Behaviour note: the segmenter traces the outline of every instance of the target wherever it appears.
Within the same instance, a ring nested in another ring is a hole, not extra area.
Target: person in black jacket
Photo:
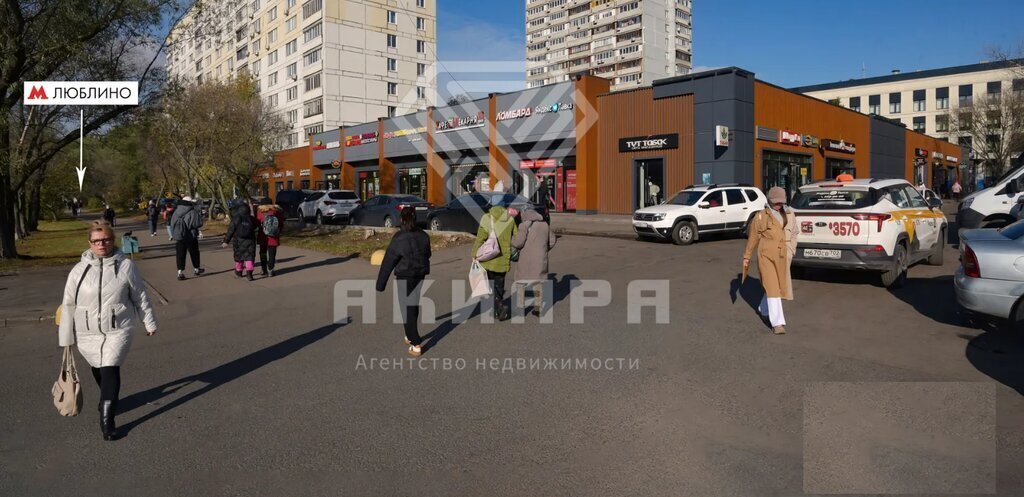
[[[226,248],[228,244],[232,243],[236,277],[242,277],[243,264],[246,272],[246,276],[249,281],[253,281],[254,262],[256,247],[256,222],[250,210],[250,206],[245,203],[240,203],[231,208],[231,219],[222,246]]]
[[[415,358],[423,353],[422,340],[417,329],[419,314],[420,288],[421,284],[430,271],[431,248],[429,235],[417,226],[415,209],[406,206],[401,212],[401,228],[391,241],[386,251],[377,280],[376,288],[378,292],[383,292],[390,276],[393,271],[399,286],[400,304],[402,306],[405,335],[405,341],[409,346],[408,353]]]

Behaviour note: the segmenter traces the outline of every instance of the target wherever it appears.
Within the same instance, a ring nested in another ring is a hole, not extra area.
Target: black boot
[[[111,441],[116,439],[116,429],[114,416],[115,414],[115,405],[113,401],[106,400],[100,402],[100,422],[103,439],[107,441]]]
[[[253,275],[253,271],[247,271],[246,276],[246,277],[248,281],[252,281],[254,280]]]
[[[241,278],[243,275],[243,274],[242,270],[235,270],[235,274],[237,278]]]
[[[268,276],[268,268],[266,263],[261,263],[261,272],[262,276]]]

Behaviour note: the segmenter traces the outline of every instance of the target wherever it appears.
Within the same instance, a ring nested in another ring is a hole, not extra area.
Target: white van
[[[995,228],[1003,227],[1016,221],[1009,211],[1024,197],[1024,166],[1009,171],[993,186],[974,193],[964,198],[959,204],[956,217],[958,229]]]

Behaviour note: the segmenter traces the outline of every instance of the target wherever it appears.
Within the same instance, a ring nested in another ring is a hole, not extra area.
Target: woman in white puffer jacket
[[[59,330],[59,346],[77,345],[79,351],[92,368],[92,373],[101,390],[99,409],[101,430],[105,440],[116,440],[114,419],[120,386],[120,367],[124,362],[130,347],[137,320],[141,318],[149,336],[157,331],[155,316],[142,279],[136,267],[114,243],[115,236],[110,224],[95,220],[89,230],[90,249],[82,253],[82,259],[70,272],[64,292],[62,317]]]

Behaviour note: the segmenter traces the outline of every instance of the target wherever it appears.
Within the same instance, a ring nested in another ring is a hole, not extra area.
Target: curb
[[[53,322],[55,319],[55,315],[43,315],[36,317],[26,317],[8,318],[0,319],[0,328],[5,328],[14,326],[18,324],[40,323],[47,321]]]
[[[560,235],[584,236],[606,238],[611,238],[627,240],[634,240],[637,236],[633,233],[608,232],[594,231],[584,231],[561,228],[554,228],[553,232]]]

